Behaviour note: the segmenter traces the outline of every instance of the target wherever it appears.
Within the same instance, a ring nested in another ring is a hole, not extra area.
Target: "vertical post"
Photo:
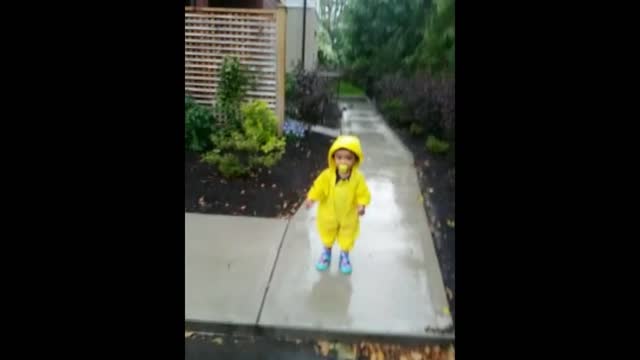
[[[286,13],[286,7],[282,5],[279,5],[276,11],[277,42],[276,71],[276,82],[277,86],[276,99],[276,116],[278,117],[279,125],[279,134],[282,134],[285,115],[285,93],[286,71],[286,22],[287,18]]]
[[[305,57],[306,37],[306,26],[307,4],[307,0],[304,0],[303,11],[303,15],[302,36],[302,50],[301,59],[302,67],[305,71],[306,69]]]

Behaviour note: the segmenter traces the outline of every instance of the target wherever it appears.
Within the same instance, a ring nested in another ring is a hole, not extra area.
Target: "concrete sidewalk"
[[[360,136],[365,157],[362,168],[372,193],[372,202],[361,222],[361,233],[351,257],[354,269],[351,276],[342,276],[337,269],[337,247],[331,269],[325,273],[318,273],[313,267],[322,247],[314,223],[316,210],[300,209],[290,221],[265,219],[186,214],[186,267],[185,318],[192,321],[207,322],[225,322],[297,329],[366,334],[428,337],[431,333],[448,329],[452,323],[436,255],[422,201],[412,156],[386,125],[368,101],[348,101],[343,120],[343,132]]]

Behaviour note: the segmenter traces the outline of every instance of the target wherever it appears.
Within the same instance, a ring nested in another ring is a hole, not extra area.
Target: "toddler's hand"
[[[365,214],[365,206],[361,205],[358,205],[357,210],[358,210],[358,214],[361,216]]]
[[[311,209],[311,208],[313,205],[314,201],[310,199],[307,199],[304,204],[307,210]]]

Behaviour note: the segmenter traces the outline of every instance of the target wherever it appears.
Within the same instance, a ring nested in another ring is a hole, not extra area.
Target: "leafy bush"
[[[215,109],[214,111],[221,121],[221,125],[224,130],[228,129],[240,127],[241,118],[241,105],[252,82],[248,76],[245,68],[239,62],[236,58],[230,57],[225,57],[220,71],[220,79],[218,86],[215,102]]]
[[[381,105],[381,111],[389,120],[393,124],[400,126],[407,124],[410,120],[408,110],[404,103],[401,99],[397,98],[392,98],[383,101]]]
[[[220,155],[219,151],[213,151],[204,155],[202,158],[203,161],[209,164],[216,165],[218,169],[222,175],[228,178],[237,177],[246,174],[248,170],[241,162],[239,158],[236,155],[228,153],[223,155]]]
[[[424,132],[424,128],[422,128],[422,126],[417,123],[413,122],[415,123],[411,123],[409,130],[409,131],[412,135],[417,136],[422,135]]]
[[[338,89],[338,94],[341,96],[364,96],[365,94],[363,90],[349,82],[345,81],[340,81]]]
[[[445,153],[449,150],[450,146],[447,142],[439,139],[432,135],[430,135],[427,139],[426,144],[426,148],[431,152],[435,154],[440,154]]]
[[[195,152],[201,152],[210,149],[212,144],[210,138],[213,132],[214,118],[213,113],[207,108],[197,104],[190,98],[185,98],[185,146],[187,150]]]
[[[242,123],[240,128],[212,136],[212,141],[215,148],[203,157],[203,161],[216,166],[225,177],[232,177],[244,175],[259,167],[272,167],[281,159],[285,149],[285,139],[278,135],[278,122],[276,117],[264,101],[255,101],[242,105]]]
[[[239,62],[237,58],[229,57],[225,57],[220,72],[220,80],[218,86],[218,91],[216,97],[216,102],[238,104],[242,101],[250,84],[250,80],[244,68]]]
[[[417,134],[419,128],[424,133],[433,135],[451,142],[455,141],[455,78],[436,77],[426,74],[416,74],[410,77],[395,74],[383,77],[374,88],[374,95],[381,104],[381,110],[392,124],[401,125],[411,122],[410,132]],[[401,112],[404,106],[406,113]],[[402,116],[407,116],[403,121]]]
[[[327,78],[320,77],[316,71],[307,72],[299,65],[291,76],[289,81],[288,92],[286,100],[286,108],[287,115],[293,118],[298,119],[308,125],[321,124],[331,99],[331,88],[330,83]]]
[[[287,73],[285,77],[285,98],[288,100],[293,98],[296,91],[296,78],[294,74],[295,73]]]

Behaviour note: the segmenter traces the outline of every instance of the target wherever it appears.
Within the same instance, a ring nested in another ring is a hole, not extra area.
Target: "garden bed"
[[[253,174],[244,178],[226,179],[219,173],[215,167],[201,162],[198,154],[185,151],[185,212],[191,212],[213,214],[254,216],[261,217],[288,217],[294,214],[304,199],[308,190],[316,176],[327,166],[327,153],[334,138],[316,133],[309,133],[305,138],[298,140],[288,140],[285,153],[281,160],[271,169],[260,169]]]
[[[454,165],[445,156],[430,154],[425,147],[424,137],[417,138],[411,135],[408,130],[391,127],[413,154],[421,190],[426,200],[424,204],[432,231],[437,254],[439,261],[452,315],[455,320],[455,173]]]

